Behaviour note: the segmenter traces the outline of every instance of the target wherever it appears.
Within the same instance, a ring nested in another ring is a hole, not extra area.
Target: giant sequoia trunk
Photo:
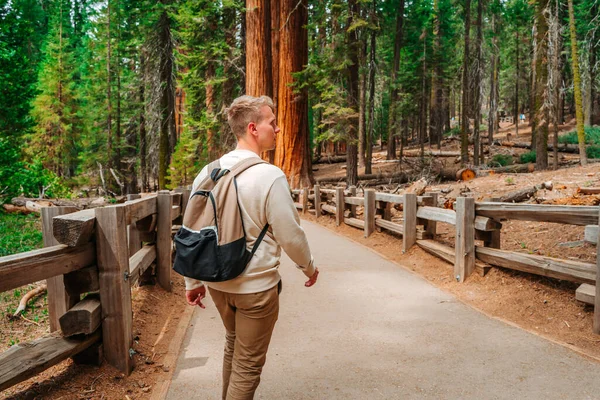
[[[172,152],[171,145],[171,136],[175,134],[175,92],[174,71],[173,40],[171,32],[171,19],[166,10],[159,17],[158,32],[160,59],[160,65],[159,76],[161,84],[160,109],[161,114],[160,121],[159,156],[158,181],[159,189],[165,189],[167,172]],[[163,1],[164,5],[168,1]]]
[[[467,163],[469,159],[468,148],[469,124],[468,111],[467,113],[469,101],[468,95],[469,91],[469,61],[470,39],[470,25],[471,23],[470,18],[471,0],[465,0],[465,23],[464,46],[463,62],[462,81],[462,101],[461,124],[461,161],[463,164]]]
[[[309,149],[308,104],[307,90],[303,89],[298,93],[294,93],[294,88],[289,86],[294,83],[292,74],[301,71],[308,61],[308,33],[305,27],[308,22],[307,5],[307,0],[302,0],[298,8],[296,0],[283,0],[280,4],[280,21],[287,21],[280,31],[279,87],[278,92],[278,124],[281,130],[277,140],[277,147],[275,153],[275,164],[283,170],[287,177],[291,188],[300,188],[312,186],[311,154]]]
[[[547,16],[548,12],[548,0],[538,0],[536,4],[536,43],[535,76],[535,103],[534,107],[535,113],[534,129],[535,135],[536,161],[536,169],[540,170],[548,168],[548,162],[547,145],[549,129],[549,111],[547,106],[548,94],[548,42],[547,40],[548,28]]]
[[[246,0],[246,66],[246,95],[259,96],[263,95],[272,96],[273,90],[272,81],[271,26],[270,0]]]
[[[584,121],[582,100],[581,87],[581,80],[579,68],[578,53],[575,20],[572,0],[568,0],[569,11],[570,31],[572,64],[574,87],[574,93],[576,109],[577,133],[579,144],[581,165],[587,165],[587,158],[585,148],[585,142]]]
[[[432,141],[437,144],[437,148],[440,149],[444,122],[443,97],[443,73],[441,47],[441,39],[442,35],[441,28],[441,13],[439,5],[439,0],[434,0],[434,7],[435,18],[434,25],[434,64],[435,62],[432,93],[435,98],[431,112],[431,128],[430,126]]]
[[[400,132],[400,125],[397,119],[397,106],[399,91],[397,84],[397,79],[400,62],[400,55],[403,43],[403,27],[404,5],[404,0],[400,0],[397,15],[396,30],[394,46],[394,54],[393,65],[390,89],[391,87],[389,116],[387,150],[387,160],[396,159],[396,137],[399,130]]]
[[[482,56],[483,34],[483,7],[482,0],[478,0],[477,11],[477,37],[475,46],[476,50],[476,67],[474,77],[475,81],[473,90],[474,104],[474,131],[473,135],[474,139],[474,164],[479,166],[480,160],[480,132],[481,110],[481,96]]]
[[[358,87],[359,81],[358,76],[359,72],[358,67],[358,50],[359,42],[357,28],[347,33],[348,37],[348,58],[351,64],[348,68],[348,101],[349,105],[355,112],[358,111]],[[357,157],[358,153],[357,148],[357,136],[358,130],[355,122],[348,133],[347,148],[347,168],[346,181],[348,185],[356,185],[358,172]],[[352,26],[355,19],[360,18],[360,8],[358,0],[348,0],[349,10],[347,22],[347,26]]]
[[[492,59],[490,83],[490,96],[488,120],[488,145],[492,145],[494,136],[497,132],[498,126],[498,101],[499,93],[498,89],[499,71],[499,49],[497,45],[497,22],[496,24],[497,15],[495,11],[492,17],[492,30],[493,34],[492,45]]]

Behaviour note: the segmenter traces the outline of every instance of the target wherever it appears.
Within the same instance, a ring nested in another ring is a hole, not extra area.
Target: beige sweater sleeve
[[[290,190],[285,176],[281,176],[275,180],[269,192],[266,203],[266,211],[267,221],[271,227],[274,238],[292,260],[304,273],[307,277],[311,277],[315,271],[314,263],[305,233],[303,229],[300,225],[300,219],[290,194]]]

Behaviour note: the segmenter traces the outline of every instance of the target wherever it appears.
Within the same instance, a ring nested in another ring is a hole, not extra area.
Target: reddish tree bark
[[[305,27],[308,22],[307,5],[307,0],[301,0],[300,4],[295,0],[282,0],[280,4],[280,15],[281,27],[279,31],[280,36],[279,61],[278,110],[278,124],[281,130],[278,136],[275,154],[275,165],[281,168],[286,175],[291,188],[300,188],[312,186],[312,175],[311,160],[308,142],[309,138],[308,125],[308,99],[306,89],[296,94],[290,85],[294,82],[292,74],[301,71],[308,61],[308,33]]]

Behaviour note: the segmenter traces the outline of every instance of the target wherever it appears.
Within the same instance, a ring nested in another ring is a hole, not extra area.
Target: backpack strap
[[[238,175],[247,169],[255,165],[262,164],[267,162],[257,157],[250,157],[240,161],[230,168],[229,171],[234,177]]]
[[[253,247],[250,255],[249,260],[253,257],[258,247],[262,241],[269,227],[269,226],[268,222],[262,230],[255,243]]]

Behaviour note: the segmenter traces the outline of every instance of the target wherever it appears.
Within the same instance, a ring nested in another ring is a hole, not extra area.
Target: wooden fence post
[[[455,250],[456,258],[454,268],[454,273],[455,277],[458,282],[464,282],[467,277],[473,272],[475,265],[474,227],[475,211],[475,203],[473,198],[465,197],[458,197],[456,203],[456,241]]]
[[[59,275],[47,280],[47,291],[48,311],[50,326],[50,331],[53,332],[60,328],[59,322],[59,318],[63,315],[74,305],[79,301],[79,296],[75,294],[69,294],[65,288],[63,275]],[[43,243],[44,247],[54,246],[60,244],[54,237],[53,232],[53,219],[55,216],[67,214],[78,211],[76,207],[43,207],[41,211],[42,219],[42,223]]]
[[[356,212],[357,206],[355,205],[349,205],[350,213],[350,217],[352,218],[356,218]],[[356,186],[351,186],[347,189],[349,189],[350,195],[351,197],[355,197],[357,192]]]
[[[337,188],[336,189],[336,226],[340,226],[344,220],[345,203],[344,200],[344,189],[339,187]]]
[[[191,193],[191,189],[183,188],[176,188],[175,191],[176,193],[180,193],[182,194],[181,199],[181,216],[179,217],[175,220],[176,224],[182,224],[183,218]]]
[[[142,248],[141,243],[140,233],[135,223],[129,225],[128,228],[129,257],[130,257]],[[136,200],[141,198],[141,194],[130,194],[126,196],[128,201]]]
[[[172,251],[171,235],[172,223],[171,217],[172,199],[169,190],[160,190],[157,195],[157,232],[156,249],[157,253],[156,266],[156,274],[159,285],[167,291],[171,291],[171,275],[172,259],[171,261]]]
[[[596,271],[596,278],[595,295],[594,306],[593,329],[594,333],[600,334],[600,233],[598,236],[598,241],[596,246],[597,250],[597,258],[596,262],[597,266]],[[600,216],[598,225],[600,226]]]
[[[130,350],[132,346],[132,316],[131,293],[129,278],[129,259],[126,223],[127,211],[127,205],[118,205],[96,209],[96,235],[97,261],[99,273],[99,289],[102,308],[103,324],[102,322],[103,350],[107,362],[126,374],[129,374],[133,366]]]
[[[426,236],[433,238],[435,238],[435,237],[437,230],[437,222],[435,221],[427,220],[425,223],[424,227]],[[427,196],[431,196],[431,200],[429,204],[427,205],[434,207],[438,207],[438,193],[436,192],[428,192],[424,194]]]
[[[416,233],[417,211],[417,195],[413,193],[404,194],[403,211],[404,218],[403,225],[403,245],[402,252],[405,253],[416,243]]]
[[[318,184],[314,186],[314,199],[315,215],[318,219],[321,215],[321,203],[320,188],[320,184],[319,186]]]
[[[364,237],[369,237],[375,230],[375,190],[371,189],[366,189],[364,192]]]
[[[305,214],[308,212],[308,208],[309,198],[308,200],[309,192],[309,188],[306,188],[302,189],[302,213]]]

